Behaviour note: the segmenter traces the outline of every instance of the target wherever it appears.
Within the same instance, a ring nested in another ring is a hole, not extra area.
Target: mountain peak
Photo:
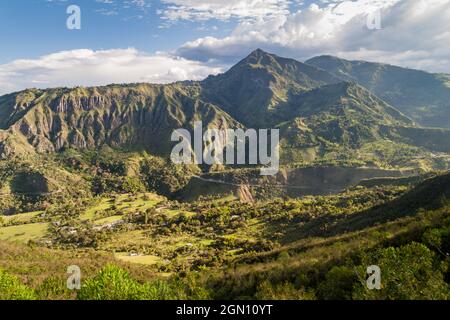
[[[252,52],[251,52],[249,56],[255,56],[268,55],[269,53],[259,48],[256,49]]]
[[[264,51],[264,50],[258,48],[252,52],[244,59],[237,65],[241,65],[243,64],[260,65],[264,66],[273,65],[277,63],[277,56]]]
[[[331,55],[318,55],[320,56],[316,56],[306,61],[305,63],[308,63],[308,61],[321,60],[345,60],[338,57]]]

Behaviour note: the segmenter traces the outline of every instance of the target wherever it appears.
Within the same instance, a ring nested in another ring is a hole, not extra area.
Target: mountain
[[[448,154],[436,155],[431,152],[450,153],[450,130],[420,128],[411,119],[358,81],[333,69],[329,72],[311,65],[329,58],[319,58],[307,64],[274,55],[258,49],[224,73],[199,81],[187,81],[164,85],[144,84],[132,84],[85,88],[30,89],[0,97],[0,156],[5,159],[15,155],[28,155],[59,152],[66,149],[93,150],[106,146],[123,151],[146,151],[154,155],[168,158],[174,144],[171,140],[173,130],[181,128],[192,130],[194,121],[203,121],[203,127],[230,128],[279,128],[281,135],[281,162],[286,165],[322,163],[406,167],[446,168],[450,162]]]
[[[290,104],[292,98],[299,94],[323,85],[341,82],[342,81],[327,72],[292,59],[283,58],[257,49],[224,74],[208,77],[202,84],[204,97],[220,106],[239,121],[249,127],[261,127],[273,125],[280,120],[279,109]]]
[[[325,157],[330,153],[335,153],[335,158],[343,157],[348,159],[347,155],[356,156],[348,150],[356,150],[376,141],[391,140],[391,136],[384,128],[410,127],[414,125],[413,121],[375,96],[366,89],[354,83],[345,82],[327,85],[306,92],[295,97],[292,102],[292,106],[287,113],[286,121],[280,124],[282,143],[284,156],[295,162],[312,158]],[[400,141],[394,137],[393,141]]]
[[[242,126],[216,106],[197,98],[199,88],[195,86],[185,86],[176,84],[164,85],[136,84],[138,85],[113,85],[104,87],[78,88],[71,89],[63,88],[44,90],[28,90],[0,98],[0,110],[2,117],[0,124],[0,151],[4,158],[11,154],[29,153],[33,150],[42,153],[59,151],[66,148],[95,149],[104,145],[129,150],[146,150],[156,154],[169,154],[172,148],[170,138],[173,130],[180,128],[193,128],[194,121],[201,120],[205,127],[210,125],[218,128],[239,127]]]
[[[369,122],[397,125],[405,125],[414,126],[413,121],[363,87],[355,83],[349,82],[340,82],[336,84],[325,85],[305,92],[293,97],[291,110],[293,115],[304,117],[308,117],[323,113],[341,114],[352,113],[352,117],[360,123]]]
[[[435,127],[450,128],[450,75],[446,74],[435,74],[422,71],[404,68],[386,64],[368,62],[364,61],[350,61],[331,56],[320,56],[311,59],[305,62],[306,64],[317,67],[328,72],[345,81],[353,81],[358,83],[423,126]]]

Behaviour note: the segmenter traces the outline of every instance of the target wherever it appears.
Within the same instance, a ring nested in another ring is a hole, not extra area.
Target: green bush
[[[348,267],[342,266],[336,266],[331,269],[325,276],[325,280],[319,285],[318,290],[320,297],[326,300],[351,300],[353,288],[358,280],[355,271]]]
[[[35,290],[37,296],[39,300],[69,300],[73,298],[72,293],[67,287],[67,280],[63,278],[60,278],[52,276],[45,279]]]
[[[390,300],[414,300],[418,299],[423,300],[448,299],[449,295],[449,289],[443,278],[443,263],[436,259],[434,253],[422,244],[413,242],[413,243],[397,248],[391,247],[379,250],[372,254],[364,255],[362,259],[363,264],[357,269],[361,274],[365,274],[367,266],[372,265],[378,265],[381,270],[381,290],[368,290],[365,285],[358,284],[355,288],[353,297],[356,299],[367,299],[371,300],[375,299]]]
[[[81,289],[78,293],[77,298],[80,300],[146,300],[148,296],[144,286],[132,279],[126,271],[112,265],[108,265],[100,271],[98,275],[93,278],[86,280]]]
[[[199,286],[195,278],[191,277],[181,280],[182,279],[164,281],[158,280],[148,283],[142,284],[134,280],[125,270],[113,265],[109,265],[104,268],[93,278],[87,279],[76,297],[80,300],[167,300],[190,299],[208,299],[209,296],[206,290]]]
[[[35,294],[34,294],[33,290],[24,285],[15,277],[6,273],[4,270],[0,269],[0,300],[35,300],[36,298]]]
[[[173,279],[168,281],[168,282],[172,289],[172,293],[176,293],[172,296],[177,296],[173,299],[196,300],[207,300],[211,299],[211,292],[205,288],[203,283],[197,273],[189,273],[183,278]]]
[[[423,234],[422,239],[425,244],[433,250],[435,250],[443,256],[449,256],[450,252],[450,226],[444,226],[442,227],[428,230]]]

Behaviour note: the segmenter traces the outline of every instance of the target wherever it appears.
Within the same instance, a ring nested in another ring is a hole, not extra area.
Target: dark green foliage
[[[381,290],[369,290],[365,287],[360,285],[355,286],[354,299],[410,300],[415,299],[448,299],[450,293],[448,284],[444,280],[443,276],[444,266],[436,257],[432,251],[422,244],[416,243],[411,244],[397,248],[391,247],[371,253],[362,257],[362,266],[357,269],[360,274],[365,274],[365,266],[376,265],[380,267],[381,271]]]
[[[184,165],[176,165],[169,161],[156,157],[146,157],[141,164],[141,175],[147,186],[147,189],[169,197],[175,194],[188,184],[193,174],[199,174],[199,169],[194,166]]]
[[[34,195],[43,195],[47,194],[50,190],[49,189],[48,182],[44,175],[43,175],[38,172],[18,172],[14,177],[11,182],[11,188],[13,193],[25,194]]]
[[[116,193],[135,193],[144,191],[145,187],[139,179],[135,177],[126,177],[108,174],[109,173],[103,173],[105,174],[95,176],[92,180],[92,192],[96,195]]]
[[[345,266],[336,266],[326,273],[325,278],[323,282],[318,285],[318,290],[320,297],[326,300],[351,300],[353,288],[358,281],[356,270]]]

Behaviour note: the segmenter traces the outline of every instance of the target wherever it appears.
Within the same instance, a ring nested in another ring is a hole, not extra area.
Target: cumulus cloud
[[[301,60],[320,54],[330,54],[339,55],[345,58],[370,60],[398,64],[405,66],[429,70],[450,72],[450,0],[342,0],[340,1],[323,1],[319,4],[312,4],[295,12],[239,23],[230,35],[223,38],[207,37],[186,43],[175,52],[180,55],[190,59],[205,61],[216,59],[227,61],[234,61],[243,56],[253,49],[259,47],[279,54],[297,58]],[[381,15],[381,30],[374,30],[367,27],[367,16],[378,10]]]
[[[172,55],[160,53],[151,55],[132,49],[119,49],[96,51],[87,49],[58,52],[34,59],[21,59],[0,65],[0,94],[32,87],[78,86],[103,85],[113,83],[144,82],[163,83],[188,79],[197,80],[222,71],[228,66],[258,47],[277,54],[302,60],[321,54],[331,54],[345,58],[384,62],[436,72],[450,72],[450,0],[320,0],[289,13],[288,6],[293,0],[208,0],[163,0],[167,6],[162,14],[167,20],[188,19],[198,20],[207,19],[228,19],[235,18],[239,21],[233,31],[226,38],[206,37],[188,42],[172,52]],[[370,30],[367,26],[367,13],[381,9],[381,30]],[[147,7],[149,0],[124,0],[119,3]],[[97,0],[105,4],[114,4],[117,0]]]
[[[3,94],[32,87],[43,88],[65,86],[69,87],[76,86],[84,86],[105,85],[113,83],[147,82],[156,83],[166,83],[184,80],[200,80],[211,74],[216,74],[221,71],[221,67],[208,65],[163,53],[151,55],[140,52],[132,48],[127,49],[119,49],[96,51],[85,49],[66,51],[46,55],[36,59],[23,59],[0,65],[0,94]]]
[[[213,0],[163,0],[161,1],[168,6],[164,10],[160,11],[162,18],[170,21],[187,20],[203,21],[212,19],[223,20],[225,21],[234,18],[239,20],[256,19],[265,17],[276,16],[289,13],[289,8],[290,0]]]

